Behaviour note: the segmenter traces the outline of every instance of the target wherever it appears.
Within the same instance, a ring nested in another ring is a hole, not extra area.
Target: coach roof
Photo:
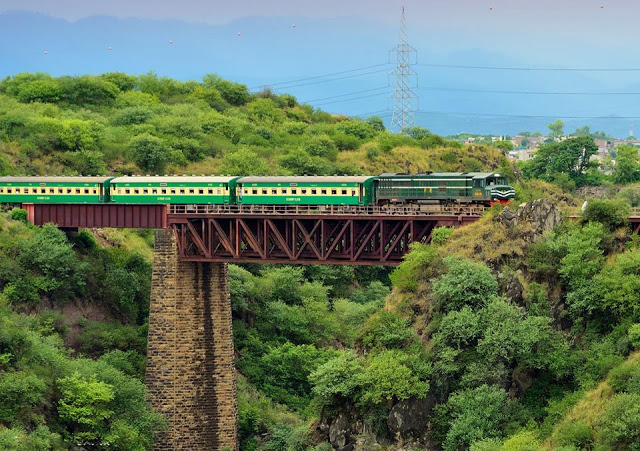
[[[127,183],[227,183],[239,178],[236,176],[124,176],[115,178],[111,182],[112,184]]]
[[[237,182],[241,184],[248,183],[363,183],[374,178],[374,176],[249,176],[240,178]]]

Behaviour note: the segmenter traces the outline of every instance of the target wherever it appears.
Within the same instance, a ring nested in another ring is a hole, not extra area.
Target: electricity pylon
[[[390,60],[392,54],[395,54],[396,62],[396,68],[389,74],[395,76],[395,92],[390,95],[390,99],[394,99],[395,103],[391,123],[391,130],[402,131],[415,124],[415,118],[414,114],[419,106],[419,99],[412,89],[417,88],[418,84],[418,78],[417,74],[411,66],[417,64],[417,50],[409,44],[406,31],[405,10],[403,5],[402,9],[400,35],[399,43],[390,51]]]

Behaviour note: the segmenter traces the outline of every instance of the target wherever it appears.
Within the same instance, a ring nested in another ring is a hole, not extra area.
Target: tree
[[[573,133],[577,137],[590,137],[591,135],[590,127],[587,125],[584,126],[579,128]]]
[[[613,180],[617,183],[624,184],[633,182],[638,180],[639,176],[640,167],[638,153],[638,148],[628,145],[621,145],[616,148],[616,161],[613,172]]]
[[[203,77],[203,85],[217,89],[221,94],[225,101],[234,106],[240,106],[245,104],[250,100],[251,95],[246,85],[230,82],[232,81],[225,80],[215,74],[208,74]]]
[[[219,170],[221,174],[238,175],[263,175],[268,173],[268,169],[263,160],[256,153],[246,149],[240,149],[227,154],[223,158]]]
[[[154,136],[148,133],[144,133],[131,139],[128,147],[133,154],[133,158],[137,165],[144,171],[158,174],[162,174],[169,160],[171,152],[163,139]]]
[[[457,310],[467,305],[474,309],[484,306],[492,296],[497,295],[498,285],[495,277],[485,265],[456,257],[451,256],[444,259],[447,270],[443,276],[432,283],[433,292],[442,307],[446,311]]]
[[[363,405],[377,405],[395,400],[403,400],[411,397],[424,398],[428,392],[430,386],[425,373],[426,367],[418,368],[417,358],[399,350],[388,350],[371,357],[364,371],[358,379],[363,391],[359,404]]]
[[[71,432],[71,441],[78,444],[87,444],[98,443],[105,437],[107,425],[106,421],[114,414],[109,405],[114,398],[114,393],[111,386],[94,378],[86,379],[76,372],[72,375],[58,380],[61,397],[58,403],[58,412],[62,421],[68,424]]]
[[[571,138],[561,142],[545,144],[537,150],[535,157],[522,169],[526,176],[532,178],[540,178],[547,181],[554,181],[558,174],[566,174],[573,181],[579,185],[585,181],[585,172],[591,165],[589,160],[591,156],[597,153],[598,148],[592,138],[588,138]]]
[[[558,119],[558,120],[552,123],[548,124],[548,126],[547,126],[550,131],[549,136],[552,138],[558,138],[563,136],[564,134],[564,124],[562,120]]]

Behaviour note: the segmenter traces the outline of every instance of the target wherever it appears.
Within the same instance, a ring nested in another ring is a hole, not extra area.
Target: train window
[[[213,194],[213,189],[208,189],[208,194],[211,195]]]
[[[297,189],[292,189],[291,192],[292,195],[297,195]]]
[[[356,194],[356,190],[351,190],[351,196],[355,196]]]
[[[24,194],[28,194],[29,192],[29,188],[24,188]]]
[[[172,195],[176,194],[176,190],[175,189],[171,189],[170,192]]]
[[[345,189],[344,188],[341,192],[342,195],[347,195],[347,190]]]
[[[63,194],[63,189],[61,188],[58,189],[58,194]]]
[[[125,189],[125,194],[130,194],[131,190],[129,189]]]
[[[162,189],[161,192],[163,195],[166,194],[167,194],[167,190],[166,189]]]
[[[183,189],[181,189],[180,192],[181,195],[184,195],[185,194],[185,190]]]
[[[75,190],[76,195],[77,194],[80,194],[81,192],[81,191],[79,188]],[[45,191],[43,190],[42,190],[43,192]]]
[[[16,194],[20,194],[20,188],[16,188],[15,190]]]
[[[266,189],[262,189],[261,191],[263,195],[266,195],[267,194],[267,190]]]
[[[337,190],[333,189],[332,191],[331,189],[331,194],[334,195],[338,194],[337,193]]]
[[[148,194],[149,193],[148,189],[143,189],[143,194]]]
[[[90,192],[90,190],[88,189],[84,189],[84,194],[89,194]],[[53,190],[50,191],[53,192]]]
[[[276,193],[277,195],[277,189],[272,189],[271,192],[271,194],[275,195]]]
[[[302,189],[301,192],[302,195],[306,195],[307,194],[307,190],[306,189]]]
[[[281,189],[281,194],[286,195],[287,193],[287,189],[283,189],[285,188]]]
[[[66,194],[70,194],[72,193],[72,189],[68,188],[67,188],[66,192],[68,193]],[[118,190],[119,192],[121,191],[119,190]]]
[[[199,189],[198,192],[198,194],[204,194],[204,190],[203,189]]]
[[[321,192],[322,195],[326,195],[327,194],[327,190],[326,189],[322,189]]]
[[[12,193],[12,189],[10,188],[8,188],[7,191],[10,195]]]
[[[94,193],[92,194],[97,194],[97,189],[94,188],[92,192]]]
[[[134,194],[139,194],[140,192],[140,190],[138,189],[134,189]]]
[[[317,190],[316,189],[312,189],[311,192],[312,195],[316,195],[317,194]]]
[[[158,194],[158,190],[156,189],[152,189],[152,193],[153,195],[157,195]]]
[[[217,190],[217,194],[219,195],[222,194],[222,191],[219,187]]]
[[[195,194],[195,190],[194,189],[190,189],[189,192],[189,194]]]
[[[0,193],[4,193],[4,189],[2,188],[0,188]]]
[[[258,194],[258,190],[256,189],[252,189],[252,193],[253,195],[257,195]]]

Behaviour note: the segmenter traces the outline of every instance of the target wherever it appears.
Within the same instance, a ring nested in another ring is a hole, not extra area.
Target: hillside
[[[622,150],[628,161],[606,173],[583,157],[594,149],[589,137],[548,144],[531,163],[514,167],[493,147],[458,145],[418,127],[393,135],[375,118],[365,121],[333,115],[298,104],[294,97],[264,92],[254,96],[243,86],[210,75],[201,82],[180,82],[148,74],[137,77],[123,74],[55,78],[42,74],[21,74],[0,83],[0,155],[3,174],[348,174],[436,170],[498,170],[510,176],[519,196],[511,205],[491,207],[479,222],[457,229],[437,228],[429,245],[416,245],[397,269],[377,267],[257,265],[229,266],[238,385],[239,429],[242,450],[434,450],[611,449],[633,449],[640,434],[637,418],[637,354],[640,343],[640,266],[639,241],[625,225],[631,206],[640,204],[637,185],[629,184],[640,180],[638,155]],[[26,224],[23,210],[0,212],[0,449],[67,449],[77,445],[98,449],[148,449],[163,420],[148,408],[143,387],[153,235],[146,231],[86,230],[67,235],[51,226],[37,228]],[[581,204],[585,193],[611,199],[590,200],[581,220],[568,220]]]

